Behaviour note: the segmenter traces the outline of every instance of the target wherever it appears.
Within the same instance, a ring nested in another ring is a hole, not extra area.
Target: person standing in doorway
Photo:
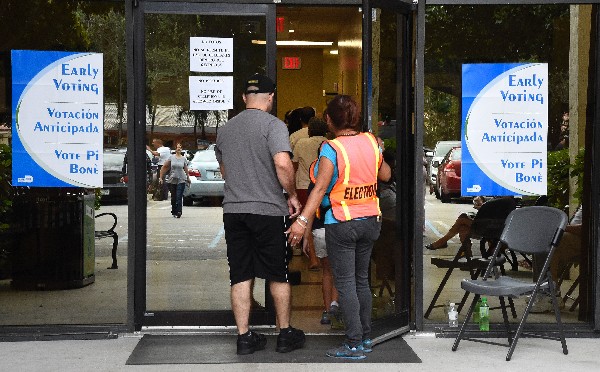
[[[315,109],[309,106],[307,106],[300,108],[296,109],[300,120],[301,125],[300,129],[290,134],[290,144],[293,152],[298,141],[303,138],[309,138],[308,127],[309,122],[311,118],[315,117],[316,113]]]
[[[237,345],[237,354],[251,354],[258,350],[264,349],[267,341],[265,336],[249,329],[249,317],[252,301],[252,284],[256,276],[267,280],[275,304],[276,320],[280,330],[275,351],[284,353],[303,347],[305,340],[304,332],[290,326],[291,304],[291,289],[288,277],[289,256],[285,233],[291,219],[300,213],[301,205],[297,196],[287,128],[283,122],[269,113],[272,109],[276,84],[267,76],[256,74],[246,80],[243,98],[247,108],[229,121],[217,132],[216,154],[225,182],[223,206],[223,217],[230,277],[232,307],[238,332]]]
[[[338,95],[329,102],[326,112],[326,118],[329,130],[337,137],[323,144],[316,164],[312,170],[316,177],[314,189],[309,194],[307,203],[302,213],[290,227],[288,241],[292,241],[300,235],[307,237],[310,233],[315,213],[320,205],[325,209],[325,233],[326,247],[333,271],[333,275],[345,326],[346,339],[341,346],[327,351],[326,355],[331,357],[356,360],[365,358],[365,352],[371,352],[372,342],[370,338],[371,326],[372,297],[369,285],[369,264],[374,243],[378,238],[381,230],[381,213],[376,192],[378,180],[387,181],[391,178],[391,168],[383,161],[382,150],[378,145],[377,139],[370,133],[361,133],[359,105],[348,95]]]
[[[157,173],[160,177],[162,167],[171,155],[171,151],[169,147],[164,146],[163,141],[160,139],[156,138],[152,140],[152,145],[155,149],[154,151],[150,146],[146,146],[149,151],[155,156],[158,157],[157,167]],[[160,191],[159,190],[158,196],[158,200],[166,200],[168,196],[168,187],[166,183],[163,178],[162,184],[159,179],[158,187]]]
[[[299,200],[301,204],[305,204],[308,198],[308,190],[310,182],[309,171],[310,166],[317,158],[320,146],[323,142],[327,140],[325,136],[328,130],[327,125],[324,121],[316,117],[312,117],[309,121],[308,128],[308,133],[309,137],[299,139],[293,150],[293,157],[292,161],[296,172],[296,188]],[[315,253],[314,246],[309,245],[308,253],[309,263],[309,270],[319,269],[320,263]]]
[[[167,183],[171,194],[171,214],[177,218],[181,218],[182,214],[183,197],[186,181],[189,185],[190,181],[186,158],[182,153],[182,144],[177,142],[175,154],[171,155],[161,168],[159,180],[159,184],[162,186],[163,181]],[[165,177],[168,171],[169,177]]]

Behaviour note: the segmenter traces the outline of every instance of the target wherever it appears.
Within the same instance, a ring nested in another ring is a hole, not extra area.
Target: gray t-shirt
[[[184,168],[187,162],[185,155],[178,158],[175,154],[170,156],[169,161],[170,159],[170,170],[169,183],[182,183],[186,182],[187,178]]]
[[[273,115],[260,110],[250,109],[242,112],[227,122],[223,127],[219,128],[216,145],[216,155],[218,162],[224,166],[225,178],[223,209],[223,213],[246,213],[275,216],[285,216],[289,213],[282,186],[278,180],[273,159],[274,155],[280,152],[291,152],[287,127],[283,122]]]

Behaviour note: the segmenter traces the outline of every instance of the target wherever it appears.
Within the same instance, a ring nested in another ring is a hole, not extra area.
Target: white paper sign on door
[[[189,76],[190,105],[190,110],[226,110],[233,109],[233,76]]]
[[[190,37],[190,71],[201,72],[233,72],[233,38]]]

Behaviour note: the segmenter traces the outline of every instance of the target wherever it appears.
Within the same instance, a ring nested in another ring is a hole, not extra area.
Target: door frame
[[[128,130],[130,134],[128,144],[129,164],[145,164],[146,127],[145,122],[145,59],[144,18],[147,13],[244,15],[266,15],[267,41],[266,59],[268,75],[276,79],[276,34],[275,30],[276,4],[265,0],[247,1],[243,4],[230,0],[173,0],[169,1],[151,0],[130,0],[126,4],[128,95]],[[128,228],[129,238],[128,243],[127,324],[129,331],[139,331],[145,326],[229,326],[235,324],[231,311],[170,311],[150,313],[146,312],[146,267],[147,221],[146,176],[144,167],[133,167],[128,192],[129,203],[128,212],[130,216]],[[378,342],[408,331],[411,314],[411,284],[410,258],[415,244],[414,237],[419,238],[419,234],[415,234],[414,214],[420,212],[414,210],[417,188],[413,176],[407,177],[413,171],[416,157],[414,153],[415,133],[413,124],[398,129],[397,136],[403,136],[398,155],[400,163],[398,179],[403,180],[401,197],[397,201],[403,200],[403,208],[397,208],[400,214],[398,221],[405,221],[398,225],[402,249],[396,260],[396,287],[402,294],[396,304],[396,315],[382,322],[382,326],[386,331],[385,335],[377,338]],[[307,1],[297,0],[285,4],[285,6],[307,6],[360,5],[370,13],[373,7],[392,9],[404,15],[402,38],[397,41],[403,45],[413,46],[412,37],[414,6],[405,0],[350,0]],[[413,55],[412,48],[410,53],[401,54],[403,69],[398,73],[407,84],[397,86],[397,97],[402,97],[398,112],[405,122],[412,122],[414,107],[412,101],[415,96],[412,91]],[[368,112],[368,74],[364,73],[369,61],[371,17],[363,17],[363,112]],[[252,319],[259,324],[274,324],[274,314],[266,311],[260,319]],[[406,198],[412,199],[411,206],[407,209]]]
[[[414,130],[413,114],[415,107],[412,83],[414,70],[413,49],[413,18],[416,8],[412,5],[412,1],[406,2],[399,0],[363,0],[362,96],[363,125],[371,130],[371,120],[372,104],[371,99],[372,33],[372,12],[375,8],[395,12],[397,17],[397,43],[396,47],[397,57],[395,94],[396,98],[396,136],[397,144],[396,153],[397,165],[395,169],[396,185],[396,231],[398,244],[394,246],[395,274],[395,314],[383,320],[382,324],[374,323],[374,343],[379,343],[407,332],[412,327],[410,323],[415,320],[411,306],[412,300],[411,279],[415,275],[411,270],[412,253],[414,250],[415,238],[423,238],[415,230],[419,224],[415,222],[423,218],[421,209],[416,210],[416,200],[421,200],[423,189],[416,186],[415,177],[417,152],[415,148],[416,134]]]
[[[132,0],[131,7],[126,8],[127,29],[128,106],[134,108],[128,111],[128,132],[133,133],[128,142],[128,163],[133,164],[145,164],[146,133],[145,84],[145,14],[192,14],[265,16],[267,46],[265,58],[267,74],[274,78],[276,73],[275,16],[275,4],[238,4],[222,2],[218,3],[170,1],[140,1]],[[147,206],[146,183],[143,167],[135,167],[128,189],[129,206],[128,211],[130,217],[128,229],[129,234],[128,249],[128,294],[127,313],[128,327],[133,331],[138,331],[145,326],[228,326],[236,324],[231,310],[197,311],[169,311],[147,312],[146,266],[147,262],[146,248],[147,240]],[[270,311],[256,311],[251,314],[251,324],[274,324],[274,313]]]

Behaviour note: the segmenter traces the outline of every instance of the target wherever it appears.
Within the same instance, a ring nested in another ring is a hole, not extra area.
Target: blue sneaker
[[[331,320],[330,315],[327,311],[323,311],[322,316],[320,322],[320,324],[327,325],[327,324],[331,324]]]
[[[330,357],[345,359],[358,360],[365,359],[366,357],[362,349],[358,347],[351,347],[345,343],[340,346],[340,347],[329,350],[326,353],[327,356]]]
[[[372,340],[369,338],[365,339],[364,339],[360,345],[359,344],[358,349],[361,349],[364,353],[368,353],[372,352]]]

